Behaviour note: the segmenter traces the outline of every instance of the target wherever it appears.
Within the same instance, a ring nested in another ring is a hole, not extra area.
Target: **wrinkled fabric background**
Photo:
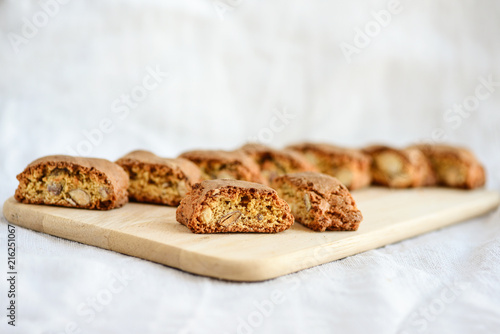
[[[114,160],[133,149],[145,148],[164,156],[175,156],[187,148],[234,148],[251,139],[278,147],[305,139],[357,146],[379,141],[403,146],[412,142],[445,140],[470,147],[488,167],[488,188],[500,190],[500,20],[499,1],[399,1],[288,1],[233,0],[165,1],[55,1],[0,0],[0,202],[13,195],[17,183],[15,176],[31,161],[42,155],[80,153]],[[262,283],[232,283],[196,276],[172,268],[19,228],[16,233],[18,269],[18,315],[16,329],[6,325],[7,280],[0,278],[0,333],[458,333],[500,333],[500,211],[392,245]],[[6,268],[6,220],[0,219],[0,268]],[[355,51],[347,58],[342,51],[348,44]],[[372,37],[361,38],[359,31],[368,28]],[[397,13],[384,16],[394,5]],[[484,80],[494,83],[484,87]]]

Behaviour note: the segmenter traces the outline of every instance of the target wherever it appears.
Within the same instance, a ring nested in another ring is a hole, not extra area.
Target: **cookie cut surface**
[[[205,180],[218,179],[233,179],[260,183],[264,183],[265,181],[261,175],[259,167],[248,155],[240,151],[205,150],[195,150],[181,154],[180,157],[190,160],[199,167]]]
[[[276,177],[289,173],[309,171],[317,171],[317,168],[312,164],[300,153],[296,151],[284,149],[278,150],[261,144],[251,143],[244,146],[239,149],[254,159],[255,162],[259,165],[261,173],[268,185]]]
[[[193,189],[182,201],[176,212],[176,218],[178,222],[187,226],[193,233],[253,232],[264,233],[274,233],[286,230],[293,224],[293,217],[287,203],[279,197],[276,191],[265,185],[243,181],[224,179],[217,180],[207,180],[195,185]]]
[[[122,167],[128,174],[130,178],[130,182],[128,190],[130,199],[139,202],[163,204],[173,206],[177,206],[185,195],[189,192],[194,184],[202,180],[201,172],[197,166],[189,160],[181,158],[172,159],[160,157],[148,151],[139,150],[129,153],[115,162]]]
[[[465,148],[446,145],[436,145],[424,144],[412,146],[421,151],[429,160],[436,175],[438,184],[445,186],[466,189],[474,189],[484,186],[486,180],[485,169],[472,152]]]
[[[316,166],[319,172],[335,177],[343,183],[349,189],[354,190],[368,186],[371,182],[371,174],[370,170],[371,162],[371,158],[367,155],[357,149],[349,149],[323,143],[304,143],[288,146],[288,148],[302,153],[312,164]]]
[[[288,174],[277,178],[272,182],[272,187],[277,190],[279,196],[285,200],[290,206],[296,221],[313,230],[321,232],[326,231],[356,231],[363,218],[361,213],[347,188],[336,178],[320,173],[308,172]]]
[[[41,204],[90,209],[108,210],[119,207],[128,202],[127,188],[129,179],[127,173],[119,166],[105,159],[74,157],[62,155],[42,157],[29,164],[23,172],[18,175],[19,185],[15,193],[15,197],[19,202],[33,204]]]
[[[436,178],[430,163],[424,154],[420,150],[413,148],[398,149],[382,145],[373,145],[362,150],[371,156],[372,160],[371,170],[373,183],[376,184],[393,188],[403,188],[429,186],[436,184]]]

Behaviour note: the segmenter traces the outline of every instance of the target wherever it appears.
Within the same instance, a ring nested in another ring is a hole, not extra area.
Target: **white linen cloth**
[[[277,147],[305,139],[355,146],[381,141],[399,145],[442,138],[472,148],[488,168],[488,188],[500,190],[500,127],[499,2],[439,1],[337,1],[258,1],[254,0],[158,1],[55,1],[0,0],[0,202],[13,195],[17,183],[14,177],[32,160],[44,155],[78,153],[114,160],[133,149],[144,147],[166,157],[194,148],[233,148],[253,138]],[[189,274],[168,267],[20,228],[16,232],[18,270],[17,327],[7,326],[7,296],[7,223],[3,217],[0,223],[0,333],[446,333],[499,333],[500,327],[500,211],[392,245],[262,283],[232,283]],[[343,53],[347,44],[357,49],[347,60]]]

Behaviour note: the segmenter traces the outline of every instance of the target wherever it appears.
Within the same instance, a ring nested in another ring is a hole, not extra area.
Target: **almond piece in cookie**
[[[195,185],[193,189],[182,201],[176,212],[177,221],[186,226],[194,233],[254,232],[263,233],[274,233],[286,230],[293,224],[293,218],[288,205],[285,201],[279,198],[275,190],[262,184],[235,180],[222,179],[220,180],[207,180]]]
[[[259,166],[263,177],[264,177],[268,185],[276,177],[289,173],[309,171],[317,171],[317,168],[312,164],[300,153],[295,151],[284,149],[280,150],[271,148],[261,144],[251,143],[243,146],[239,149],[250,156]]]
[[[162,158],[148,151],[139,150],[130,153],[119,159],[116,163],[119,165],[129,174],[130,182],[128,190],[130,199],[140,202],[163,204],[173,206],[177,206],[185,195],[189,192],[194,184],[202,181],[201,173],[198,167],[189,160],[181,158],[174,159]]]
[[[196,150],[183,153],[180,157],[190,160],[199,167],[205,180],[216,179],[233,179],[261,183],[265,182],[264,178],[261,176],[259,166],[247,155],[240,151],[203,150]]]
[[[74,157],[61,155],[42,157],[29,164],[23,172],[17,176],[19,185],[15,193],[15,199],[23,203],[52,205],[90,209],[108,210],[119,207],[128,202],[128,196],[127,191],[129,179],[127,173],[118,165],[105,159]]]
[[[328,144],[314,143],[304,143],[290,146],[288,148],[302,153],[312,164],[316,166],[319,172],[335,177],[341,181],[345,186],[351,190],[362,188],[368,186],[371,182],[371,174],[370,172],[371,158],[359,150],[343,148]]]
[[[355,202],[348,190],[338,179],[325,174],[310,172],[288,174],[275,178],[272,183],[272,187],[277,190],[279,196],[285,200],[290,206],[296,221],[313,230],[321,232],[326,231],[356,231],[363,218],[361,213],[357,207]]]
[[[418,149],[428,158],[437,177],[438,184],[450,187],[468,189],[472,189],[484,186],[486,177],[484,168],[473,153],[466,148],[443,145],[436,145],[424,144],[412,146]]]
[[[366,148],[362,151],[371,156],[372,160],[371,170],[373,183],[376,184],[393,188],[403,188],[429,186],[436,183],[435,175],[427,158],[420,150],[414,148],[398,149],[380,145],[375,145]]]

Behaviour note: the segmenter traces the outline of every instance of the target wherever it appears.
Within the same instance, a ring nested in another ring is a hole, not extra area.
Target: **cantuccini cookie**
[[[272,187],[277,190],[279,196],[285,200],[290,206],[296,221],[313,230],[321,232],[328,230],[331,231],[353,231],[357,230],[363,217],[348,189],[337,179],[331,176],[320,173],[308,172],[289,174],[275,178],[272,183]]]
[[[261,144],[251,143],[243,146],[239,149],[250,156],[259,165],[262,175],[268,184],[276,177],[289,173],[309,171],[317,171],[316,167],[312,164],[300,153],[295,151],[285,149],[277,150]]]
[[[382,145],[373,145],[362,150],[371,156],[372,160],[371,172],[372,174],[372,183],[393,188],[401,188],[418,187],[434,185],[436,181],[435,175],[427,158],[420,150],[413,148],[397,149]]]
[[[422,151],[421,152],[428,158],[437,177],[438,184],[450,187],[468,189],[472,189],[484,186],[486,177],[484,168],[473,153],[466,148],[443,145],[436,145],[424,144],[412,146]]]
[[[176,212],[177,222],[187,226],[193,233],[251,232],[268,233],[280,232],[289,228],[293,223],[293,218],[288,204],[278,196],[275,190],[265,185],[238,180],[221,179],[217,180],[207,180],[195,185],[193,189],[182,201]]]
[[[202,181],[201,173],[198,167],[189,160],[181,158],[172,159],[160,157],[148,151],[139,150],[130,153],[116,161],[129,175],[130,181],[128,190],[130,199],[140,202],[163,204],[173,206],[177,206],[185,195],[189,192],[194,184]]]
[[[259,166],[247,155],[240,151],[205,150],[195,150],[181,154],[180,157],[190,160],[199,167],[205,180],[216,179],[233,179],[253,182],[264,183],[264,179],[260,174]]]
[[[302,153],[322,173],[330,175],[335,177],[342,182],[345,186],[351,190],[362,188],[368,186],[371,182],[371,175],[370,170],[371,162],[371,158],[359,150],[343,148],[328,144],[316,143],[303,143],[290,146],[288,148]]]
[[[29,164],[23,172],[18,175],[19,185],[15,193],[15,199],[23,203],[52,205],[79,208],[106,210],[120,207],[129,201],[127,191],[129,179],[127,173],[118,165],[105,159],[74,157],[62,155],[42,157]]]

